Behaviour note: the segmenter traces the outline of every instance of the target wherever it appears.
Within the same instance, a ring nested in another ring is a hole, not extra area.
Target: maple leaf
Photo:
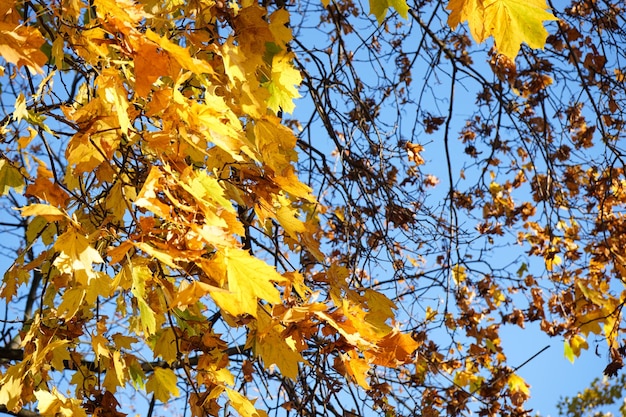
[[[548,33],[543,25],[543,21],[558,20],[547,9],[546,0],[484,0],[485,26],[488,34],[493,36],[499,53],[514,59],[518,52],[521,44],[525,43],[532,48],[540,49],[544,46]]]
[[[295,108],[295,105],[292,100],[300,97],[297,87],[302,81],[302,77],[299,71],[292,66],[293,53],[283,53],[274,55],[272,62],[272,73],[271,80],[265,85],[270,93],[270,97],[267,103],[268,107],[276,113],[281,110],[287,113],[292,113]]]
[[[194,281],[189,284],[185,282],[181,285],[175,299],[171,302],[172,306],[178,306],[182,309],[187,306],[194,304],[203,297],[209,294],[217,292],[228,293],[226,290],[198,281]]]
[[[167,402],[171,396],[175,397],[179,396],[179,389],[177,385],[177,377],[173,370],[166,368],[155,368],[153,374],[149,376],[146,385],[146,390],[153,393],[156,399],[162,402]]]
[[[12,166],[8,161],[4,159],[0,159],[0,196],[7,194],[12,188],[13,189],[20,194],[24,186],[24,180],[18,169]]]
[[[4,404],[8,410],[17,413],[21,407],[19,406],[22,402],[22,393],[24,389],[23,381],[26,373],[24,363],[19,363],[6,370],[0,381],[0,404]]]
[[[54,247],[59,253],[53,264],[62,272],[74,275],[82,285],[87,286],[88,282],[96,276],[92,266],[95,263],[99,264],[104,262],[98,251],[91,246],[89,240],[82,234],[72,227],[57,238]]]
[[[457,264],[452,268],[452,276],[454,281],[456,285],[459,285],[466,280],[467,276],[466,269],[464,266]]]
[[[413,354],[420,344],[409,335],[401,332],[397,328],[392,331],[377,343],[377,349],[364,352],[367,358],[373,363],[383,366],[392,367],[396,367],[404,363],[408,363],[412,362],[414,358]]]
[[[150,91],[152,84],[162,76],[169,74],[174,74],[170,56],[159,49],[156,45],[152,44],[146,43],[137,51],[134,58],[135,88],[136,93],[142,97],[146,97]]]
[[[56,415],[60,410],[63,403],[65,399],[59,394],[42,390],[34,392],[38,402],[38,408],[40,412],[44,415]]]
[[[603,374],[609,377],[613,377],[617,375],[620,369],[621,369],[625,366],[624,365],[621,359],[619,360],[614,360],[606,366],[604,370],[603,369]]]
[[[353,350],[350,350],[347,355],[340,355],[347,374],[358,384],[368,391],[371,387],[367,380],[367,377],[371,369],[371,365],[364,359],[359,357],[357,352]]]
[[[277,365],[283,375],[294,380],[298,374],[298,363],[307,363],[295,347],[294,340],[290,337],[285,338],[282,334],[282,325],[278,325],[265,315],[259,315],[257,321],[257,328],[253,335],[253,346],[255,354],[262,358],[266,370],[273,364]]]
[[[290,15],[286,8],[280,8],[272,13],[270,16],[270,23],[269,28],[271,32],[278,44],[283,47],[292,40],[292,33],[290,28],[288,27]]]
[[[206,73],[211,74],[214,72],[212,67],[206,62],[191,56],[189,49],[176,44],[168,39],[160,36],[151,30],[147,30],[145,34],[146,38],[156,43],[161,48],[169,54],[172,58],[178,62],[181,67],[190,71],[193,73],[198,74]],[[176,79],[177,74],[169,74]]]
[[[450,0],[446,8],[451,11],[448,20],[448,25],[454,30],[461,23],[467,21],[471,33],[475,41],[479,43],[485,41],[484,13],[483,0]]]
[[[564,342],[564,354],[567,359],[572,363],[574,363],[575,358],[580,356],[581,349],[588,349],[588,343],[585,338],[578,334],[571,337],[568,341],[567,338]]]
[[[396,10],[402,18],[407,19],[408,13],[409,8],[406,0],[369,0],[370,14],[373,14],[376,18],[380,26],[386,17],[387,11],[390,7]]]
[[[96,80],[96,84],[100,90],[99,93],[103,104],[113,106],[109,108],[111,112],[117,115],[122,133],[127,134],[130,127],[130,121],[128,113],[129,104],[127,96],[128,94],[118,73],[114,68],[106,68]]]
[[[228,281],[228,289],[230,294],[219,293],[215,292],[210,294],[218,305],[234,316],[248,314],[257,317],[257,300],[262,299],[277,305],[281,300],[279,292],[271,282],[281,282],[285,280],[275,269],[261,260],[252,256],[248,251],[236,248],[225,248],[218,258],[225,264]]]
[[[508,383],[509,389],[513,392],[518,392],[523,394],[527,396],[530,394],[529,386],[524,380],[524,379],[515,374],[511,374],[508,378],[507,385]]]
[[[37,168],[37,176],[34,183],[29,184],[25,191],[25,195],[28,196],[37,197],[54,205],[64,207],[69,198],[69,194],[55,181],[53,173],[47,168],[43,162],[39,161],[39,164]]]
[[[479,43],[493,35],[498,52],[512,59],[516,57],[522,43],[526,43],[532,48],[543,48],[548,34],[543,24],[544,21],[557,20],[548,10],[545,0],[451,0],[446,8],[451,11],[447,22],[454,30],[459,23],[468,21],[470,32],[475,40]]]
[[[81,406],[82,401],[72,398],[67,398],[60,393],[54,388],[51,392],[40,390],[36,391],[34,394],[38,402],[38,408],[42,416],[55,416],[60,415],[65,416],[86,417],[86,412]]]
[[[175,335],[174,331],[170,328],[165,328],[159,332],[158,336],[154,345],[153,350],[155,357],[161,357],[162,359],[170,364],[176,360],[178,353]]]
[[[8,62],[15,64],[19,67],[26,66],[32,71],[43,74],[43,67],[47,61],[47,57],[39,48],[46,42],[38,29],[29,26],[17,25],[16,23],[8,21],[10,14],[18,15],[14,9],[10,9],[0,22],[0,55]]]
[[[238,392],[229,388],[226,388],[226,391],[232,406],[237,412],[241,417],[267,417],[267,413],[265,411],[259,410],[255,408],[253,403],[247,398],[242,395]]]
[[[20,209],[21,215],[25,217],[32,216],[40,216],[49,221],[57,221],[70,220],[69,216],[61,210],[53,206],[45,204],[31,204],[31,205],[24,207]]]

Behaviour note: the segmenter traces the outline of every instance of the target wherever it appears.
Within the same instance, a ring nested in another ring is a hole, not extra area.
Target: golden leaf
[[[199,300],[209,294],[217,292],[228,293],[226,290],[198,281],[194,281],[189,284],[183,283],[171,304],[172,307],[181,307],[182,310],[187,306],[195,304]]]
[[[518,392],[526,395],[530,395],[529,385],[524,381],[524,379],[515,374],[511,374],[508,378],[507,385],[508,383],[509,389],[513,392]]]
[[[270,16],[270,21],[269,28],[277,43],[279,46],[283,47],[292,40],[292,30],[288,27],[289,23],[289,17],[290,15],[287,9],[281,8],[272,13]]]
[[[74,228],[72,227],[57,238],[54,247],[59,253],[53,264],[60,271],[74,276],[80,283],[86,287],[91,279],[93,279],[96,275],[92,267],[93,264],[99,264],[104,262],[98,251],[91,246],[88,239]]]
[[[173,370],[166,368],[155,368],[153,374],[149,376],[146,385],[146,389],[148,392],[152,392],[157,400],[163,402],[167,402],[171,396],[178,397],[180,393],[177,384],[177,377]]]
[[[406,0],[369,0],[370,14],[373,14],[376,18],[379,24],[383,24],[382,23],[386,16],[388,8],[392,8],[396,10],[402,18],[407,19],[409,7]]]
[[[290,337],[285,338],[282,334],[283,326],[274,322],[267,315],[263,314],[258,316],[256,324],[256,330],[252,335],[252,346],[256,355],[261,357],[265,368],[268,369],[273,364],[277,365],[283,375],[294,380],[298,374],[298,363],[307,363],[295,347],[294,340]]]
[[[450,0],[446,8],[451,11],[448,20],[448,24],[454,31],[461,22],[468,21],[470,32],[476,42],[480,43],[485,40],[484,15],[484,8],[483,4],[484,0]]]
[[[61,221],[70,220],[69,216],[64,212],[56,207],[50,205],[44,204],[31,204],[31,205],[24,207],[20,209],[21,215],[25,217],[34,216],[39,216],[45,219],[50,222],[57,221]]]
[[[350,350],[347,355],[342,355],[342,360],[346,371],[351,378],[364,389],[369,390],[370,386],[367,380],[367,377],[371,369],[370,364],[364,359],[359,357],[357,353],[353,350]]]
[[[39,30],[31,26],[19,25],[15,22],[9,21],[14,19],[10,15],[17,16],[17,11],[14,9],[9,9],[6,15],[0,17],[0,50],[0,54],[6,61],[17,65],[18,67],[27,66],[31,71],[43,74],[43,67],[47,61],[47,57],[40,49],[45,41]]]
[[[285,280],[274,268],[242,249],[234,248],[225,248],[219,255],[217,259],[225,264],[227,275],[229,293],[211,293],[212,297],[219,306],[234,316],[248,314],[257,317],[257,300],[262,299],[276,305],[281,302],[280,293],[274,286],[272,282],[281,282]]]
[[[466,280],[467,276],[466,269],[464,266],[457,264],[452,268],[452,277],[456,285],[459,285]]]
[[[213,68],[206,62],[191,56],[188,49],[178,45],[166,38],[160,36],[153,31],[148,29],[145,34],[146,38],[154,42],[171,56],[175,60],[179,63],[181,67],[190,71],[195,74],[202,74],[204,73],[213,74]],[[170,74],[171,78],[176,78],[177,74]]]
[[[164,329],[159,332],[158,337],[155,343],[153,350],[155,357],[161,357],[165,361],[170,364],[176,360],[177,360],[178,351],[174,331],[169,327]]]
[[[405,363],[411,363],[414,359],[414,352],[421,345],[408,334],[403,333],[395,329],[389,333],[381,340],[377,344],[377,349],[374,351],[365,351],[366,356],[371,362],[382,366],[395,367]]]
[[[149,43],[145,43],[136,51],[134,59],[135,87],[135,92],[141,97],[147,97],[154,82],[163,76],[171,75],[174,76],[177,72],[173,66],[169,55],[160,50],[156,45]]]
[[[241,417],[267,417],[267,413],[265,411],[259,410],[255,408],[253,403],[247,398],[242,395],[238,392],[229,388],[225,388],[230,401],[231,406],[234,408]]]
[[[471,34],[478,43],[493,35],[498,52],[513,60],[516,56],[522,43],[526,43],[532,48],[543,48],[548,34],[543,25],[543,21],[557,20],[548,10],[545,0],[451,0],[446,8],[451,11],[448,22],[453,30],[461,22],[468,21]]]
[[[8,161],[4,159],[0,159],[0,197],[6,194],[12,189],[21,194],[24,186],[24,179],[17,168],[13,167]]]
[[[57,415],[60,411],[61,407],[66,399],[54,389],[52,393],[47,391],[39,390],[34,393],[37,399],[38,403],[38,409],[41,414],[45,416],[53,416]]]
[[[272,71],[271,80],[265,85],[270,93],[270,97],[267,103],[268,107],[276,113],[280,110],[287,113],[292,113],[295,108],[295,104],[293,103],[293,99],[301,97],[297,88],[303,80],[299,71],[292,66],[293,53],[281,53],[274,56],[272,62]]]

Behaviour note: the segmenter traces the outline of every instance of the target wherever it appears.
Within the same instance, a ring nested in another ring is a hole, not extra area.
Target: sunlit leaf
[[[408,15],[409,6],[405,0],[369,0],[370,14],[374,15],[378,21],[379,24],[381,24],[385,18],[387,13],[387,10],[391,8],[398,12],[398,13],[402,18],[406,19]]]
[[[20,172],[7,161],[4,159],[0,159],[0,196],[5,195],[12,189],[19,193],[23,190],[24,184],[24,180]]]
[[[179,389],[177,385],[177,376],[171,369],[163,368],[156,368],[151,376],[149,376],[146,385],[146,390],[149,392],[154,393],[155,398],[159,401],[166,402],[172,397],[179,397]]]
[[[468,20],[470,32],[477,42],[481,42],[492,35],[499,53],[503,54],[512,59],[516,57],[522,43],[526,43],[532,48],[543,48],[548,34],[542,22],[556,19],[548,10],[545,0],[531,0],[527,1],[515,0],[451,0],[447,7],[451,12],[447,23],[454,29],[460,23]]]

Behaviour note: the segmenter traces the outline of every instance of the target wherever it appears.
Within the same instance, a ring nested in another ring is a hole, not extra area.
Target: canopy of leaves
[[[236,415],[360,416],[383,415],[524,415],[531,391],[502,347],[500,329],[536,322],[546,334],[564,339],[565,356],[572,361],[594,344],[612,359],[604,373],[616,375],[624,358],[625,201],[624,132],[626,24],[620,1],[573,0],[567,7],[538,0],[392,1],[362,4],[350,1],[10,0],[0,5],[0,201],[4,274],[0,294],[3,310],[0,357],[0,411],[26,416],[154,414],[157,407],[171,407],[161,413],[200,416]]]

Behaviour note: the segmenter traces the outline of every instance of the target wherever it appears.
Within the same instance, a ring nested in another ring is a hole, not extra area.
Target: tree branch
[[[160,360],[162,361],[142,362],[141,365],[143,372],[148,373],[152,372],[156,368],[163,368],[178,369],[183,367],[184,363],[181,361],[176,361],[169,365],[166,361]],[[0,362],[5,361],[22,361],[24,358],[23,349],[0,348]],[[251,351],[243,345],[239,345],[225,349],[225,353],[230,357],[241,355],[246,355]],[[89,361],[82,361],[81,364],[91,371],[94,372],[104,371],[104,369],[99,368],[96,363]],[[72,370],[76,368],[75,364],[68,361],[64,361],[64,370]],[[193,366],[197,365],[199,357],[192,357],[188,359],[187,364]]]
[[[25,409],[23,409],[17,412],[13,412],[9,410],[8,409],[5,405],[0,405],[0,413],[5,414],[6,414],[18,417],[41,417],[41,415],[37,412]]]

